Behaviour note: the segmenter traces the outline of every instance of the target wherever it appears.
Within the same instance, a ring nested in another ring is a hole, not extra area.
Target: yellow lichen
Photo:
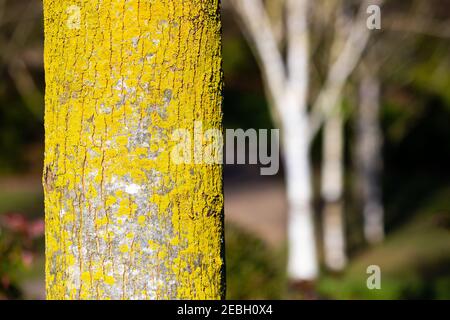
[[[204,128],[221,128],[221,91],[222,87],[219,0],[145,0],[44,0],[45,34],[46,106],[45,115],[46,145],[44,177],[46,220],[46,290],[48,299],[215,299],[223,297],[223,254],[222,250],[223,226],[222,168],[218,165],[190,164],[177,165],[171,162],[170,152],[177,143],[170,139],[173,131],[180,128],[192,130],[195,122],[201,122]]]
[[[120,246],[120,252],[125,253],[129,252],[130,248],[129,249],[128,245],[124,245],[126,244]]]

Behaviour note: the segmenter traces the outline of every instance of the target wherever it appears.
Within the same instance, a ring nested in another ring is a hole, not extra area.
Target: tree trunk
[[[287,0],[286,4],[287,56],[287,80],[284,90],[282,104],[277,107],[281,115],[282,121],[288,202],[288,242],[289,246],[288,269],[289,279],[295,284],[299,282],[307,282],[315,280],[318,274],[318,269],[314,221],[312,202],[313,193],[312,188],[311,166],[309,157],[310,147],[310,141],[309,120],[307,108],[309,83],[309,52],[310,44],[308,24],[308,8],[309,0]]]
[[[195,121],[201,121],[204,128],[221,128],[221,27],[218,0],[192,0],[183,3],[177,0],[144,1],[127,0],[82,1],[79,6],[69,6],[67,1],[44,0],[45,28],[46,106],[45,116],[46,144],[44,176],[46,218],[46,290],[48,299],[218,299],[224,296],[223,218],[222,169],[220,165],[192,164],[177,165],[171,162],[170,153],[176,143],[171,138],[172,131],[179,128],[193,130]]]
[[[366,240],[370,243],[374,244],[382,241],[384,237],[384,213],[382,199],[381,179],[380,177],[382,165],[381,151],[382,145],[382,132],[380,126],[379,116],[380,106],[380,85],[378,79],[368,71],[364,73],[360,86],[360,102],[357,120],[357,160],[359,183],[362,193],[362,197],[364,224],[364,232]]]
[[[308,118],[305,112],[300,112],[296,100],[288,101],[285,106],[285,112],[283,120],[283,140],[285,167],[285,176],[287,187],[288,207],[288,241],[289,245],[288,264],[288,273],[290,281],[295,282],[311,281],[315,280],[318,274],[318,269],[313,211],[312,204],[312,191],[311,170],[309,156],[309,151]]]
[[[324,122],[324,133],[322,158],[322,177],[321,188],[322,198],[324,202],[323,217],[323,228],[324,250],[325,263],[328,268],[334,271],[340,271],[345,267],[347,260],[345,242],[345,221],[343,215],[343,177],[344,173],[343,154],[343,120],[341,114],[338,112]]]

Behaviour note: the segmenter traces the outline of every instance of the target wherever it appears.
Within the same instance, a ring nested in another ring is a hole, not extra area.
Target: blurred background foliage
[[[346,121],[346,214],[350,263],[343,273],[336,274],[325,272],[318,281],[317,297],[335,299],[358,298],[363,299],[450,298],[450,63],[449,40],[450,2],[442,0],[426,1],[440,25],[427,33],[396,30],[384,30],[383,56],[386,60],[381,69],[383,92],[381,121],[384,135],[383,164],[383,200],[386,212],[387,239],[383,244],[373,247],[366,246],[362,240],[358,207],[351,178],[354,166],[352,162],[354,132],[351,111]],[[17,0],[0,0],[0,299],[43,298],[43,259],[44,251],[43,226],[43,200],[41,184],[44,133],[43,124],[44,93],[42,12],[41,1]],[[286,244],[282,241],[273,246],[261,236],[239,224],[239,219],[227,219],[226,241],[228,297],[235,299],[297,298],[286,289],[285,260]],[[230,10],[224,10],[224,34],[223,47],[225,80],[224,103],[224,119],[226,128],[272,128],[272,124],[258,66]],[[225,189],[238,188],[243,193],[254,188],[262,179],[269,184],[274,180],[282,180],[282,174],[274,178],[261,178],[253,166],[245,167],[225,166]],[[366,267],[371,264],[379,264],[383,271],[382,290],[366,290]],[[412,1],[390,1],[391,7],[406,13]],[[312,158],[315,169],[320,165],[318,158],[320,139],[314,145]],[[317,68],[320,68],[320,49],[324,44],[317,44]],[[351,110],[353,100],[349,94],[346,102]],[[355,84],[350,81],[347,92],[352,92]],[[284,212],[273,212],[274,216],[282,216]],[[244,217],[248,212],[238,212]],[[410,21],[414,22],[414,16],[409,16]]]

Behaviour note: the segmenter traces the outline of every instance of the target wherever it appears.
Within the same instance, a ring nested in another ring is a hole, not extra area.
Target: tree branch
[[[295,101],[299,101],[298,107],[300,112],[306,112],[309,81],[309,43],[308,20],[308,0],[287,0],[287,4],[286,8],[287,12],[287,62],[288,78],[287,89],[296,97]]]
[[[253,46],[254,53],[260,65],[267,88],[276,108],[281,104],[283,94],[286,82],[286,75],[285,68],[282,56],[278,48],[276,38],[272,29],[268,15],[261,0],[228,0],[241,20]]]
[[[383,0],[365,0],[360,6],[358,14],[348,26],[349,34],[345,42],[342,50],[335,61],[330,68],[324,85],[315,102],[312,109],[310,119],[310,139],[314,138],[324,121],[334,110],[341,95],[346,82],[360,60],[367,45],[370,38],[370,31],[365,24],[367,17],[366,10],[368,6],[374,4],[379,5],[383,4]],[[338,38],[336,41],[340,41]]]

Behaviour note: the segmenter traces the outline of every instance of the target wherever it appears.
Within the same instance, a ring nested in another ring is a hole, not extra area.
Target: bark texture
[[[46,143],[44,179],[46,218],[46,290],[48,299],[215,299],[223,297],[223,212],[222,169],[220,165],[187,164],[177,165],[171,162],[170,151],[177,142],[171,141],[171,133],[180,127],[193,131],[194,121],[201,121],[204,129],[221,128],[221,26],[218,0],[193,0],[189,1],[167,0],[90,0],[68,1],[44,0],[45,30],[46,105],[45,116]]]

